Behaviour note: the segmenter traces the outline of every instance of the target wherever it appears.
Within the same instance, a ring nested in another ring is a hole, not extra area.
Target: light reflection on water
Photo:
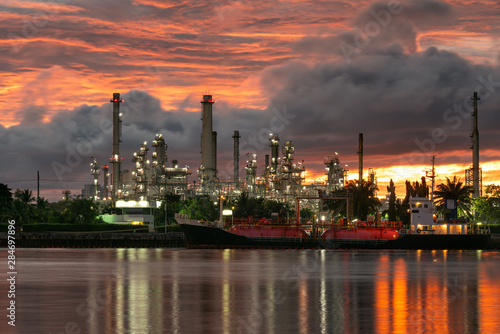
[[[78,333],[130,333],[408,333],[494,333],[500,331],[500,321],[497,315],[500,308],[500,253],[475,251],[375,251],[297,250],[210,250],[154,249],[17,249],[18,271],[16,297],[17,323],[14,332],[4,319],[0,324],[0,333]],[[0,293],[7,294],[6,281],[0,281]],[[7,256],[6,249],[1,249],[0,256]]]

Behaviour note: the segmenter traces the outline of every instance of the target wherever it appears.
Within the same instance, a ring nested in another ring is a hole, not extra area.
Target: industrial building
[[[312,199],[320,193],[324,194],[343,189],[346,183],[348,169],[341,161],[337,152],[324,158],[326,181],[304,184],[306,168],[304,161],[295,161],[295,149],[292,140],[281,140],[279,134],[273,133],[269,135],[269,153],[264,156],[263,168],[259,171],[259,157],[255,154],[246,154],[245,177],[239,176],[240,164],[239,141],[241,137],[238,130],[234,130],[234,174],[231,180],[220,180],[217,168],[217,134],[213,125],[213,107],[215,102],[212,95],[203,95],[201,101],[201,155],[200,164],[197,170],[197,179],[189,183],[188,178],[192,173],[189,166],[182,166],[175,158],[168,166],[167,151],[168,146],[162,134],[155,134],[150,144],[145,140],[131,158],[135,168],[122,170],[122,158],[120,154],[121,130],[122,123],[120,109],[121,99],[119,93],[115,93],[110,101],[113,105],[112,117],[113,121],[112,154],[110,161],[112,169],[110,174],[108,165],[101,167],[94,157],[91,166],[91,172],[94,181],[92,187],[86,187],[85,195],[98,199],[109,200],[126,205],[123,201],[132,201],[144,203],[148,201],[159,201],[167,194],[178,194],[184,199],[197,195],[208,195],[215,199],[222,197],[234,198],[245,192],[250,196],[271,198],[279,201],[293,203],[296,198],[311,198],[311,204],[319,202]],[[477,125],[477,102],[479,98],[474,92],[474,110],[472,114],[472,134],[473,164],[467,175],[466,180],[474,188],[474,196],[479,196],[481,188],[478,147],[479,143]],[[363,180],[363,134],[359,133],[359,159],[359,180]],[[375,170],[368,169],[368,178],[375,186],[377,181]],[[99,176],[102,169],[103,184],[99,186]]]
[[[122,123],[120,106],[123,101],[118,93],[114,93],[110,101],[113,105],[112,112],[113,135],[112,139],[111,174],[108,166],[101,166],[94,156],[90,168],[94,183],[87,186],[82,194],[89,198],[104,200],[110,200],[114,203],[125,200],[141,201],[160,200],[167,194],[181,195],[183,199],[196,195],[202,195],[235,197],[246,191],[251,196],[261,196],[283,201],[293,201],[296,196],[304,196],[317,193],[318,189],[330,192],[344,187],[347,174],[347,167],[342,165],[338,154],[325,157],[326,184],[304,185],[306,167],[303,162],[294,161],[295,147],[290,139],[281,144],[279,134],[269,134],[270,155],[265,155],[264,169],[259,170],[258,158],[256,154],[247,157],[244,177],[239,176],[240,164],[239,141],[241,137],[239,131],[235,130],[232,137],[234,141],[234,174],[232,180],[219,180],[217,166],[217,133],[214,129],[213,118],[213,106],[215,102],[212,95],[203,95],[201,101],[201,158],[197,173],[198,180],[189,183],[188,178],[192,173],[189,166],[182,166],[178,160],[174,159],[168,165],[167,152],[168,147],[162,134],[156,134],[150,144],[146,141],[141,144],[130,159],[134,164],[133,169],[122,169],[123,158],[120,154],[120,144],[122,140]],[[98,182],[100,174],[103,174],[102,183]]]

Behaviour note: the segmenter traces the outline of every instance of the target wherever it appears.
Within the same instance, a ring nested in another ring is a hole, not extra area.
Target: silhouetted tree
[[[0,218],[2,222],[6,222],[10,218],[10,211],[12,207],[13,200],[12,196],[11,189],[5,184],[0,183]]]
[[[352,194],[353,206],[353,212],[354,218],[357,218],[361,220],[366,220],[368,214],[373,214],[377,213],[379,207],[382,205],[379,199],[375,197],[375,192],[378,191],[378,188],[370,182],[364,180],[359,186],[357,181],[349,181],[347,188],[348,192]]]
[[[324,199],[323,201],[324,205],[327,209],[332,211],[332,217],[336,217],[340,216],[345,217],[347,216],[347,201],[344,199]],[[341,189],[330,192],[327,197],[345,196],[346,194],[346,189]]]
[[[446,199],[451,199],[456,200],[457,208],[463,213],[472,218],[471,205],[471,187],[465,185],[461,182],[459,177],[454,176],[451,181],[447,176],[446,183],[441,184],[436,187],[437,189],[434,193],[435,203],[437,207],[442,209],[444,207],[444,203]]]
[[[12,203],[13,200],[12,197],[11,189],[5,184],[0,183],[0,206],[3,207],[9,207]]]
[[[181,195],[170,194],[166,194],[162,200],[161,207],[157,210],[154,218],[156,226],[161,226],[165,224],[165,203],[168,205],[166,210],[167,214],[167,225],[176,224],[178,223],[175,219],[175,214],[181,211],[185,203],[180,199]]]
[[[31,202],[35,201],[35,199],[32,195],[32,191],[28,189],[19,189],[15,192],[14,197],[17,199],[26,204],[30,204]]]
[[[397,216],[396,195],[396,189],[393,181],[391,178],[389,186],[387,186],[387,191],[389,194],[389,206],[387,212],[389,221],[395,221],[397,220]]]
[[[69,200],[69,203],[62,215],[62,222],[73,224],[74,223],[101,223],[104,221],[99,217],[99,211],[97,203],[93,199],[77,198]]]
[[[491,222],[496,223],[500,222],[500,186],[494,184],[486,186],[485,191],[485,196],[483,196],[472,199],[475,211],[478,215],[480,220],[486,220],[487,222]]]
[[[33,209],[33,218],[34,222],[39,223],[53,223],[54,221],[54,216],[55,212],[54,211],[50,206],[48,200],[47,200],[42,197],[41,197],[37,199],[37,204]]]
[[[180,211],[181,214],[186,214],[192,219],[211,221],[218,220],[219,216],[219,206],[212,201],[209,196],[197,196],[190,199],[185,203]]]

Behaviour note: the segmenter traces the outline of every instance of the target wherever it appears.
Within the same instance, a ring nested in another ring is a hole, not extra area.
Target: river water
[[[16,249],[16,327],[8,326],[6,315],[8,285],[4,278],[0,283],[1,316],[0,333],[224,333],[429,333],[500,333],[500,253],[495,251],[426,251],[270,250],[198,250],[176,249]],[[7,260],[7,250],[1,249],[0,258]],[[6,261],[2,261],[0,268],[6,277]]]

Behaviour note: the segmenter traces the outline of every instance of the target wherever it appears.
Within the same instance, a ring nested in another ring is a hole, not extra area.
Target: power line
[[[46,179],[40,178],[40,181],[58,182],[67,183],[83,183],[88,182],[90,185],[91,181],[87,180],[64,180],[50,179]],[[3,182],[10,183],[29,182],[35,182],[38,180],[36,179],[28,179],[26,180],[11,180],[5,181]]]
[[[31,179],[27,180],[21,180],[7,181],[8,183],[21,182],[33,182],[37,180],[35,179]]]

